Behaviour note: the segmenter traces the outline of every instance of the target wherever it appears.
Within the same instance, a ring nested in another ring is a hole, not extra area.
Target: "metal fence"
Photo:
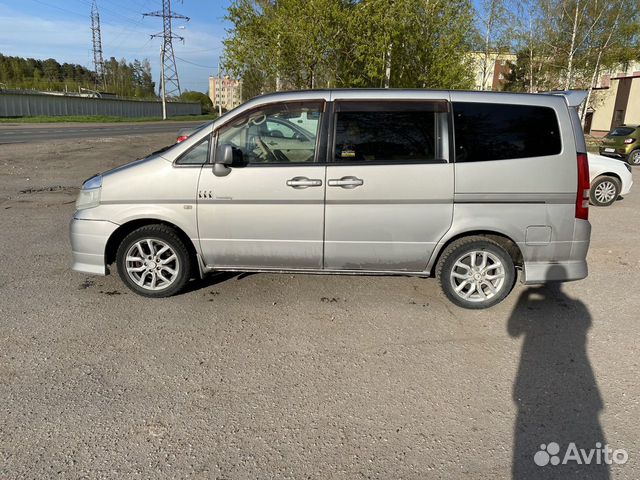
[[[128,100],[108,98],[93,98],[74,96],[32,93],[0,92],[0,117],[53,116],[94,116],[98,115],[128,117],[162,117],[162,105],[160,101],[137,100]],[[173,102],[167,102],[167,116],[188,115],[199,115],[201,111],[201,103]]]

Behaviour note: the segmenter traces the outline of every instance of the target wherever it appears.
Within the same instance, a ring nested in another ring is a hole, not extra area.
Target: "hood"
[[[587,153],[589,165],[591,167],[607,168],[614,169],[618,167],[624,167],[624,163],[623,161],[600,155],[592,153]]]
[[[102,173],[102,176],[105,177],[109,176],[131,169],[147,163],[152,162],[158,159],[163,159],[161,160],[168,161],[158,152],[150,155],[146,157],[135,160],[125,164],[106,171]]]

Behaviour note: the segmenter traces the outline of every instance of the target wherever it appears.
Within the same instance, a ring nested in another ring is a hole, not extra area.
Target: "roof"
[[[564,97],[565,102],[570,106],[578,106],[586,97],[586,92],[580,91],[533,93],[521,93],[467,90],[389,89],[356,88],[348,89],[320,89],[277,92],[260,95],[253,98],[226,113],[214,122],[217,124],[242,112],[270,102],[287,101],[323,100],[327,101],[338,100],[362,100],[391,99],[401,101],[422,100],[481,101],[479,98],[485,97],[485,103],[510,103],[527,105],[536,104],[558,107],[558,96]]]

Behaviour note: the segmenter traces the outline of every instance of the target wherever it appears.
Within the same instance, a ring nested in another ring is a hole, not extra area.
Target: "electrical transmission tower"
[[[181,92],[177,68],[176,65],[173,44],[173,39],[184,41],[183,37],[174,34],[172,28],[172,19],[181,19],[189,22],[190,18],[171,11],[171,0],[163,0],[163,6],[162,11],[150,12],[142,15],[149,16],[162,17],[163,21],[163,32],[150,36],[153,38],[162,37],[161,62],[161,84],[160,88],[163,100],[167,97],[180,96]]]
[[[96,0],[93,0],[91,8],[91,25],[93,44],[94,68],[97,79],[97,83],[100,87],[104,87],[104,62],[102,49],[101,32],[99,11]]]

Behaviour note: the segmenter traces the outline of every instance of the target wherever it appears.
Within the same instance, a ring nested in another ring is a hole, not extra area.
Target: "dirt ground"
[[[91,175],[148,153],[174,140],[175,133],[0,146],[0,478],[271,478],[358,479],[638,478],[640,408],[638,320],[640,297],[633,290],[639,279],[640,186],[610,208],[590,210],[593,230],[588,279],[558,287],[517,287],[507,300],[489,311],[465,311],[452,306],[441,294],[435,281],[416,278],[284,275],[218,275],[197,284],[185,294],[162,300],[147,300],[128,291],[116,276],[94,277],[71,272],[68,227],[78,186]],[[628,453],[626,464],[536,465],[533,456],[543,447],[553,453],[552,441],[561,445],[560,460],[571,441],[586,451],[604,443]]]

